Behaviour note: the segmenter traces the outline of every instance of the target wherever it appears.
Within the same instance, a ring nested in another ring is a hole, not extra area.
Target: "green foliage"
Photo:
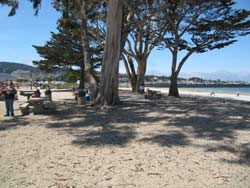
[[[79,17],[79,11],[75,1],[68,1],[67,5],[63,2],[58,2],[54,3],[54,6],[57,10],[62,12],[62,17],[58,21],[58,33],[51,33],[51,39],[44,46],[40,46],[32,45],[43,59],[39,61],[33,61],[33,63],[43,70],[50,71],[54,69],[68,67],[76,66],[84,69],[84,50],[82,46],[82,41],[81,34],[82,30],[81,20]],[[98,31],[95,24],[92,24],[87,27],[89,27],[88,40],[90,48],[90,52],[92,68],[98,68],[101,64],[103,49],[103,41],[104,39],[103,34]],[[90,22],[94,20],[92,11],[94,4],[89,9],[88,14]]]
[[[59,33],[51,33],[51,40],[47,42],[44,46],[38,46],[32,45],[36,49],[38,53],[43,59],[39,61],[33,61],[33,63],[43,70],[50,71],[54,69],[69,67],[74,66],[81,66],[83,60],[83,56],[80,38],[79,35],[74,32],[70,29],[64,30],[66,29],[62,28],[58,27]]]
[[[168,1],[165,5],[164,13],[161,18],[162,19],[161,24],[165,22],[169,26],[165,38],[165,46],[169,48],[173,52],[176,45],[179,51],[186,51],[198,53],[203,53],[210,50],[219,49],[232,44],[237,41],[236,37],[250,34],[250,16],[249,18],[250,11],[237,9],[234,8],[234,1],[230,0],[220,0],[216,1],[212,0],[202,1],[198,0],[188,1],[179,0],[177,1]]]
[[[69,83],[76,83],[78,79],[79,81],[80,79],[80,72],[79,71],[75,71],[71,69],[67,72],[67,73],[65,81]]]
[[[0,5],[6,5],[10,7],[11,7],[11,9],[8,15],[8,16],[12,16],[16,14],[16,9],[18,8],[19,4],[19,2],[18,1],[8,0],[0,0]]]
[[[8,16],[12,16],[16,14],[16,10],[19,6],[19,1],[17,0],[0,0],[0,5],[6,5],[10,7],[11,7],[11,9]],[[41,4],[41,1],[43,0],[30,0],[28,1],[32,2],[33,8],[35,11],[35,15],[37,15],[39,10],[39,8]],[[55,0],[57,1],[59,0]]]
[[[49,84],[42,84],[41,89],[46,89],[50,88],[55,89],[72,89],[73,87],[76,88],[80,86],[76,83],[59,83],[53,84],[55,83],[51,83]]]
[[[79,87],[77,83],[65,83],[63,84],[52,84],[52,88],[55,89],[72,89],[74,87],[75,88]]]
[[[169,49],[172,55],[171,80],[169,95],[172,96],[178,96],[177,79],[182,67],[189,57],[194,53],[203,53],[211,50],[223,48],[236,42],[238,37],[250,34],[250,11],[245,10],[235,9],[233,0],[208,0],[204,1],[200,0],[192,0],[188,1],[184,0],[170,0],[166,2],[162,0],[163,14],[159,14],[158,23],[159,25],[165,24],[167,29],[163,41],[163,46]],[[182,56],[178,56],[180,51],[183,51]]]
[[[48,76],[47,80],[49,84],[53,81],[53,78],[50,76]]]

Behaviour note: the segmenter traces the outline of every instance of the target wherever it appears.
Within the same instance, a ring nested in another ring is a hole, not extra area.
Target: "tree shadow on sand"
[[[103,108],[105,109],[91,107],[87,105],[83,106],[77,105],[74,103],[68,103],[65,107],[58,111],[56,115],[51,115],[53,122],[46,125],[49,128],[61,129],[62,131],[67,132],[75,137],[75,140],[72,141],[73,144],[83,146],[98,146],[111,145],[118,146],[116,145],[124,146],[132,140],[136,138],[136,127],[138,127],[140,122],[152,123],[160,120],[162,118],[158,117],[145,118],[145,114],[151,112],[150,107],[153,103],[152,104],[146,100],[140,101],[124,101],[122,105],[110,108],[111,107]]]
[[[237,131],[245,131],[250,133],[250,109],[249,105],[236,102],[232,103],[227,103],[223,101],[214,101],[204,100],[201,102],[197,101],[193,109],[189,113],[184,115],[180,118],[177,116],[173,116],[170,120],[168,124],[165,125],[170,128],[171,126],[180,128],[184,132],[190,135],[194,138],[217,141],[219,144],[215,146],[210,146],[204,145],[198,146],[203,148],[207,152],[220,152],[222,151],[231,153],[238,157],[237,159],[233,160],[220,159],[224,162],[239,164],[242,165],[250,165],[250,143],[237,144],[238,140],[237,136]],[[179,104],[175,104],[175,108],[181,109],[186,108],[192,104],[187,104],[181,107],[181,103]],[[179,100],[185,100],[184,98]],[[222,142],[225,145],[221,145]]]
[[[221,159],[222,162],[226,162],[232,164],[246,165],[250,165],[250,143],[246,143],[242,144],[237,144],[225,145],[209,146],[203,148],[207,151],[205,152],[216,152],[221,151],[225,152],[232,153],[238,157],[235,159],[230,159],[232,160],[226,159]]]
[[[28,119],[21,116],[14,116],[16,117],[12,117],[7,119],[1,120],[0,127],[0,131],[3,131],[17,128],[19,126],[24,126],[29,124],[29,123]]]
[[[249,164],[249,143],[237,145],[237,131],[246,131],[250,132],[250,109],[249,105],[235,102],[216,101],[203,99],[181,98],[174,98],[166,97],[160,100],[145,100],[142,95],[137,95],[130,92],[123,92],[121,96],[122,104],[118,106],[104,109],[91,107],[87,105],[78,105],[73,101],[65,101],[63,106],[54,114],[50,114],[50,122],[40,123],[50,128],[62,131],[62,134],[67,133],[74,137],[72,144],[82,147],[88,147],[92,146],[96,147],[109,146],[125,146],[132,141],[142,141],[146,143],[155,143],[163,147],[184,147],[188,146],[193,147],[200,147],[206,152],[212,152],[226,151],[234,154],[239,157],[236,161],[231,161],[220,159],[224,162],[241,164]],[[208,141],[214,141],[220,143],[214,148],[209,148],[205,145],[196,146],[191,140],[196,138]],[[143,126],[151,126],[156,125],[162,129],[157,132],[152,127],[152,132],[147,132],[142,135],[139,130]],[[219,145],[224,140],[231,141],[228,145],[221,147]]]
[[[108,145],[116,145],[125,146],[131,139],[135,138],[135,132],[128,127],[123,127],[117,128],[110,126],[108,127],[103,127],[103,130],[98,130],[76,135],[76,139],[72,142],[74,144],[83,146],[86,145],[90,146],[97,145],[95,146]]]
[[[180,146],[186,146],[190,144],[190,142],[184,134],[178,131],[171,131],[166,134],[162,134],[154,136],[150,138],[145,138],[140,141],[150,142],[154,142],[157,143],[162,146],[165,147],[165,146],[169,147]]]

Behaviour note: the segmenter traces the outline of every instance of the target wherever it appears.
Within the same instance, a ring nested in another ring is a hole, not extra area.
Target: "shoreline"
[[[246,101],[250,102],[250,96],[246,95],[242,95],[244,94],[238,96],[235,94],[225,93],[219,92],[215,92],[215,95],[209,95],[212,93],[208,91],[201,91],[197,90],[191,91],[193,90],[185,89],[182,88],[180,89],[179,90],[181,96],[199,97],[204,97],[210,99],[227,99],[237,101]],[[161,90],[161,92],[165,94],[169,93],[168,92],[168,88],[166,92],[166,89],[164,89],[162,90],[160,88],[156,88]]]
[[[187,97],[200,97],[208,99],[225,99],[235,101],[250,102],[250,95],[247,95],[241,94],[238,96],[235,94],[223,93],[219,92],[215,92],[215,95],[209,95],[212,93],[208,91],[201,91],[195,88],[189,89],[183,88],[179,88],[179,92],[180,96]],[[151,87],[147,87],[144,89],[148,88],[152,90],[156,90],[166,95],[168,94],[168,88]],[[131,90],[131,88],[128,88],[122,87],[118,89],[125,90]]]

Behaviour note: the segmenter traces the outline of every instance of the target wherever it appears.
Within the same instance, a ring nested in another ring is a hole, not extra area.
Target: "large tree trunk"
[[[122,55],[124,62],[125,67],[128,77],[132,90],[132,92],[136,92],[137,90],[136,91],[137,76],[135,72],[133,61],[131,57],[127,56],[127,60],[125,56],[126,55]]]
[[[122,24],[121,39],[121,49],[120,49],[122,57],[123,57],[126,70],[131,86],[132,90],[132,92],[136,92],[136,85],[137,75],[136,75],[134,67],[132,58],[127,56],[128,59],[125,58],[122,53],[124,49],[128,36],[132,29],[131,24],[131,22],[133,18],[133,11],[130,11],[128,15],[126,17],[126,23],[123,22]],[[125,21],[125,16],[123,19],[123,21]]]
[[[178,88],[177,79],[177,74],[174,72],[173,71],[170,79],[170,82],[169,92],[168,96],[180,97],[179,96]]]
[[[79,6],[80,6],[81,20],[81,35],[82,45],[84,57],[85,66],[84,70],[86,75],[87,82],[89,83],[91,94],[92,92],[92,97],[90,98],[95,99],[97,96],[97,82],[93,74],[93,71],[90,56],[89,49],[89,45],[87,33],[87,21],[86,8],[86,4],[85,0],[78,0]]]
[[[146,61],[140,61],[142,62],[138,62],[137,77],[136,88],[137,92],[140,92],[140,86],[144,86],[143,87],[145,86],[145,81],[146,65],[147,65]]]
[[[97,81],[95,77],[92,73],[88,73],[88,69],[86,72],[87,78],[89,85],[91,93],[91,100],[93,100],[93,101],[97,98],[98,92],[98,85]]]
[[[120,102],[118,92],[118,86],[119,66],[121,39],[121,30],[122,18],[123,0],[109,0],[108,9],[107,20],[106,22],[107,26],[106,41],[104,50],[104,54],[102,68],[101,74],[102,73],[100,88],[98,96],[96,100],[96,104],[105,105],[115,105]]]
[[[132,92],[137,92],[136,86],[137,82],[137,75],[135,75],[131,74],[127,68],[127,64],[125,64],[126,70],[128,77],[132,90]]]
[[[179,42],[178,41],[180,40],[177,40],[175,45],[174,50],[172,54],[173,55],[172,62],[171,74],[170,81],[169,93],[168,96],[180,97],[179,96],[177,80],[178,76],[178,72],[176,72],[177,61],[178,51],[178,46]]]
[[[80,75],[80,80],[79,89],[84,89],[85,87],[85,73],[84,69],[85,65],[84,67],[84,61],[83,61],[81,66]]]
[[[130,83],[131,83],[132,92],[137,92],[137,88],[136,85],[137,81],[136,77],[131,77]]]

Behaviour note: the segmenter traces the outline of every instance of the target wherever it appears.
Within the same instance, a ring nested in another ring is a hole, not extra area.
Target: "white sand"
[[[244,95],[240,94],[238,97],[236,94],[220,93],[216,92],[215,95],[210,95],[211,93],[209,92],[193,90],[194,91],[184,89],[180,89],[180,94],[183,95],[199,96],[211,98],[218,98],[231,99],[235,100],[250,101],[250,92],[249,95]],[[168,93],[168,91],[164,90],[165,93]]]
[[[179,88],[179,92],[180,96],[198,97],[205,97],[209,99],[209,98],[213,99],[215,98],[228,99],[240,101],[250,101],[250,94],[248,95],[244,95],[240,94],[238,97],[236,94],[220,93],[215,93],[215,95],[210,95],[211,93],[212,92],[200,91],[194,88],[192,89]],[[149,89],[160,91],[165,94],[167,95],[169,90],[167,89],[169,88],[161,88],[153,87],[149,87]],[[128,90],[131,88],[119,88],[122,90]]]

